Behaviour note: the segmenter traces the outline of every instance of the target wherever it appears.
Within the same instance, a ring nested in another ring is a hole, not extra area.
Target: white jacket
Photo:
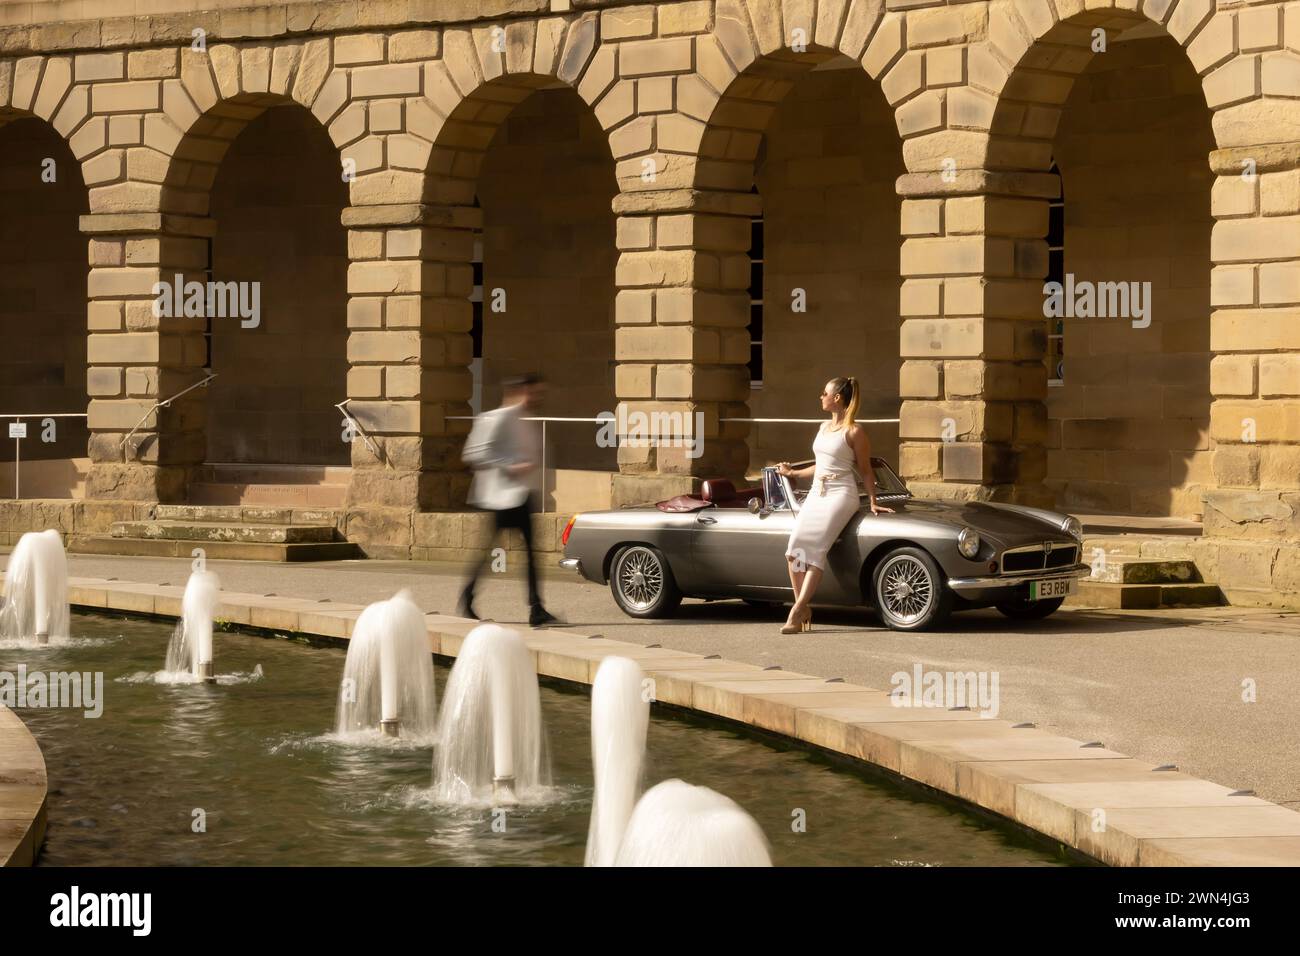
[[[463,449],[462,460],[475,470],[468,496],[468,502],[476,507],[492,510],[503,510],[520,506],[529,500],[532,492],[531,476],[515,477],[506,470],[508,465],[527,462],[540,467],[540,446],[531,423],[523,421],[523,405],[509,405],[480,414],[476,419]]]

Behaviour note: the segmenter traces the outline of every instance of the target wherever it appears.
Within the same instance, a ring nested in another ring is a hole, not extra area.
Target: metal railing
[[[542,427],[541,439],[540,486],[539,493],[542,513],[547,511],[546,463],[547,457],[547,423],[572,423],[607,424],[618,419],[612,413],[603,416],[591,417],[542,416],[525,416],[521,420],[541,423]],[[827,420],[825,416],[820,418],[807,419],[799,418],[748,418],[732,417],[718,418],[720,422],[734,423],[738,422],[758,424],[819,424]],[[897,417],[884,419],[857,419],[860,424],[896,424],[900,421]],[[448,421],[472,421],[478,416],[447,416]],[[660,436],[664,437],[686,437],[684,436]],[[618,435],[620,439],[626,436]]]
[[[348,398],[334,406],[360,435],[368,448],[378,461],[383,462],[385,466],[391,468],[391,464],[387,458],[365,430],[360,421],[345,408],[353,400]]]
[[[73,419],[78,418],[84,419],[88,417],[88,413],[23,413],[19,414],[0,414],[0,421],[14,420],[17,424],[30,419],[37,420],[67,418]],[[21,442],[25,435],[15,435],[14,482],[14,500],[20,500],[21,451]]]
[[[204,379],[161,401],[154,404],[138,421],[122,440],[120,447],[125,450],[128,442],[142,426],[149,416],[159,409],[169,407],[173,401],[198,388],[206,386],[210,381],[217,377],[217,373],[213,372],[208,374]],[[131,451],[132,455],[139,450],[139,445]]]

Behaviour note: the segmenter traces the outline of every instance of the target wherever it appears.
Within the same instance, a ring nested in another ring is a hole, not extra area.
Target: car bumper
[[[1040,581],[1084,578],[1091,574],[1091,567],[1086,564],[1079,564],[1070,568],[1008,575],[950,578],[947,583],[949,588],[959,596],[968,600],[978,600],[984,597],[1001,600],[1018,596],[1018,590],[1027,594],[1030,581]]]
[[[561,568],[577,572],[579,575],[583,575],[583,568],[580,559],[576,558],[570,558],[566,557],[561,559],[558,563]]]

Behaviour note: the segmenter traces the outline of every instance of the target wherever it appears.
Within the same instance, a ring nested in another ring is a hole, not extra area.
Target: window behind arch
[[[1063,183],[1057,163],[1053,161],[1050,172],[1057,177],[1059,187],[1057,197],[1049,202],[1048,239],[1048,273],[1045,281],[1064,283],[1065,274],[1064,259],[1064,239],[1065,235]],[[1047,338],[1046,359],[1048,370],[1048,386],[1060,387],[1064,385],[1064,318],[1047,318]]]

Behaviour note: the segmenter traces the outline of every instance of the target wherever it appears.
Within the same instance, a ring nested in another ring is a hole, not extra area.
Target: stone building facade
[[[1193,0],[715,0],[626,4],[594,0],[406,0],[222,3],[159,0],[146,17],[125,0],[90,4],[0,1],[0,231],[0,395],[15,411],[88,409],[87,431],[64,433],[90,450],[84,496],[68,520],[95,528],[141,503],[184,501],[199,469],[212,460],[349,466],[346,533],[374,553],[413,554],[463,502],[467,480],[458,460],[479,368],[484,402],[510,369],[538,367],[553,381],[553,415],[673,411],[702,424],[701,447],[623,447],[603,465],[584,438],[567,439],[577,468],[608,467],[614,502],[649,501],[799,450],[807,432],[774,433],[735,419],[814,416],[821,382],[845,371],[864,380],[866,414],[899,422],[873,435],[920,494],[1204,520],[1199,559],[1238,600],[1300,604],[1300,3]],[[155,315],[156,283],[260,282],[261,320]],[[1057,278],[1094,301],[1072,298],[1059,324],[1045,317],[1044,282]],[[341,436],[334,404],[344,399],[371,441]],[[46,519],[48,503],[7,512],[7,533]],[[211,385],[154,408],[215,371]]]

